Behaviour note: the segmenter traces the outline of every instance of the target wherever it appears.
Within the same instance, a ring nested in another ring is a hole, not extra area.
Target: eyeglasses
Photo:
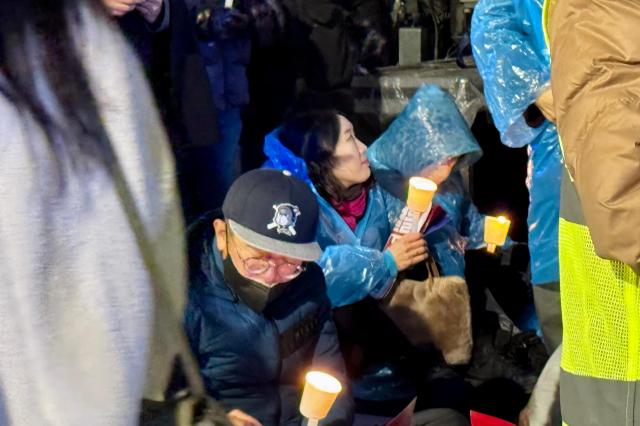
[[[276,264],[272,259],[266,258],[250,257],[252,258],[243,258],[240,254],[235,243],[234,245],[236,254],[243,264],[245,271],[250,275],[256,277],[264,274],[273,268],[275,268],[278,276],[288,281],[298,277],[303,272],[307,270],[304,264],[295,264],[287,262],[284,262],[280,264]]]

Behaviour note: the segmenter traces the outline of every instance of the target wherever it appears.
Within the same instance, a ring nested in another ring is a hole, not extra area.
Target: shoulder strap
[[[181,315],[170,302],[171,298],[165,291],[169,288],[164,281],[165,277],[158,266],[150,241],[146,234],[142,221],[131,192],[128,186],[119,162],[112,151],[114,159],[110,165],[116,187],[143,258],[145,264],[151,277],[155,303],[154,316],[154,325],[157,329],[156,334],[164,342],[171,342],[177,346],[179,358],[190,390],[193,395],[205,395],[205,390],[198,366],[191,351],[183,328]]]
[[[427,269],[429,273],[429,277],[434,277],[432,278],[440,277],[440,273],[438,267],[438,266],[433,256],[427,248],[427,256],[426,263]]]

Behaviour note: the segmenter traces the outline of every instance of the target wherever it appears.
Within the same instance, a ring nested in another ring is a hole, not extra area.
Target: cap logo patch
[[[266,226],[270,230],[275,228],[278,234],[284,234],[288,236],[295,236],[296,234],[295,227],[297,220],[301,213],[299,207],[288,203],[277,204],[272,206],[275,212],[271,223]]]

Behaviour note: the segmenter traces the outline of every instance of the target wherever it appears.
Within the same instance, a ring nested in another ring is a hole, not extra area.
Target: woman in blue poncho
[[[429,235],[429,247],[437,261],[443,275],[456,275],[464,277],[465,271],[464,253],[466,249],[476,249],[484,246],[484,215],[480,214],[472,201],[463,179],[462,171],[481,156],[482,151],[457,108],[455,103],[446,91],[437,86],[423,85],[416,93],[402,112],[370,147],[369,159],[382,185],[397,196],[404,196],[408,177],[419,175],[430,178],[438,184],[439,188],[434,200],[447,213],[448,223]]]
[[[373,181],[365,145],[356,138],[352,125],[345,117],[330,111],[316,111],[294,116],[266,138],[264,150],[269,160],[265,166],[289,170],[296,176],[308,182],[318,198],[320,206],[320,218],[317,238],[324,252],[319,262],[325,274],[329,297],[335,308],[344,353],[353,381],[354,396],[359,399],[381,401],[411,399],[415,394],[422,395],[418,403],[419,408],[447,407],[468,413],[466,386],[457,375],[439,370],[436,374],[432,368],[439,363],[440,355],[436,351],[418,354],[377,307],[374,299],[381,299],[392,286],[399,272],[426,260],[426,247],[422,234],[409,234],[385,250],[385,245],[404,203],[391,195]]]
[[[288,170],[308,183],[316,194],[320,205],[320,218],[317,238],[324,252],[319,262],[325,274],[329,297],[334,307],[343,352],[352,381],[355,399],[376,402],[377,408],[390,407],[418,395],[418,409],[449,408],[468,414],[475,393],[456,372],[444,364],[437,349],[412,348],[378,308],[375,300],[385,295],[397,277],[397,272],[425,260],[425,243],[420,234],[410,235],[384,251],[385,245],[404,203],[387,192],[373,181],[366,148],[356,137],[351,123],[344,117],[332,111],[302,113],[289,120],[266,138],[264,149],[269,160],[265,166]],[[482,216],[476,210],[466,192],[458,168],[477,157],[479,149],[472,138],[466,144],[458,139],[458,146],[435,147],[427,153],[450,161],[424,162],[421,171],[442,184],[435,201],[446,213],[447,220],[440,220],[440,227],[430,228],[429,244],[444,274],[464,276],[464,250],[466,243],[476,247],[482,245]],[[521,375],[520,370],[507,365],[498,370]],[[422,139],[413,139],[413,157],[420,157],[416,151]],[[452,129],[441,129],[439,135],[451,135]],[[491,361],[495,364],[504,364],[501,358]],[[458,229],[469,231],[460,236]],[[469,236],[477,237],[467,243]]]
[[[419,175],[433,180],[440,186],[433,201],[446,212],[447,222],[428,234],[429,251],[433,254],[443,275],[454,275],[465,277],[467,272],[465,257],[467,251],[484,248],[484,225],[485,215],[479,212],[472,200],[464,178],[465,172],[483,154],[480,147],[450,95],[440,87],[432,85],[422,85],[405,108],[386,130],[370,147],[368,155],[376,177],[382,186],[396,196],[404,196],[409,177]],[[504,307],[518,326],[525,330],[537,329],[537,319],[532,305],[520,291],[517,302],[510,300],[498,300],[506,303]],[[473,311],[477,314],[484,310],[484,283],[477,283],[475,276],[467,276],[471,284]],[[512,293],[499,294],[498,299],[509,299]],[[509,238],[504,248],[510,248],[513,243]],[[489,270],[490,264],[481,268]],[[497,282],[499,277],[493,276],[493,280]]]
[[[327,111],[316,111],[296,116],[266,138],[264,150],[269,160],[265,166],[288,170],[307,182],[316,194],[320,203],[320,223],[318,231],[318,241],[325,252],[319,262],[325,273],[329,296],[334,307],[349,305],[370,296],[380,299],[387,293],[399,272],[426,259],[426,245],[420,234],[408,234],[384,251],[385,245],[403,205],[401,201],[393,197],[373,182],[364,144],[356,138],[351,123],[344,117],[335,112]]]
[[[429,395],[419,401],[419,408],[448,407],[467,413],[465,385],[459,377],[441,378],[447,385],[446,392],[441,382],[437,382],[437,390],[429,387],[432,361],[439,358],[437,352],[410,357],[418,362],[405,361],[414,350],[380,310],[374,300],[385,296],[395,281],[398,273],[426,259],[426,244],[421,234],[408,234],[385,250],[385,244],[405,203],[391,195],[374,182],[367,157],[367,147],[356,138],[350,121],[333,110],[302,113],[290,119],[265,139],[264,150],[268,160],[265,166],[288,170],[308,183],[316,194],[320,205],[320,220],[317,239],[324,252],[319,262],[325,274],[329,297],[336,311],[343,350],[353,382],[353,392],[357,399],[381,401],[412,399],[416,392]]]

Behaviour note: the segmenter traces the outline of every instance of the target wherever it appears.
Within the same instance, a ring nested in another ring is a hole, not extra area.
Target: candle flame
[[[342,386],[340,382],[334,377],[326,373],[317,371],[311,371],[306,374],[306,381],[311,384],[315,387],[320,390],[328,393],[337,394],[341,392]]]

